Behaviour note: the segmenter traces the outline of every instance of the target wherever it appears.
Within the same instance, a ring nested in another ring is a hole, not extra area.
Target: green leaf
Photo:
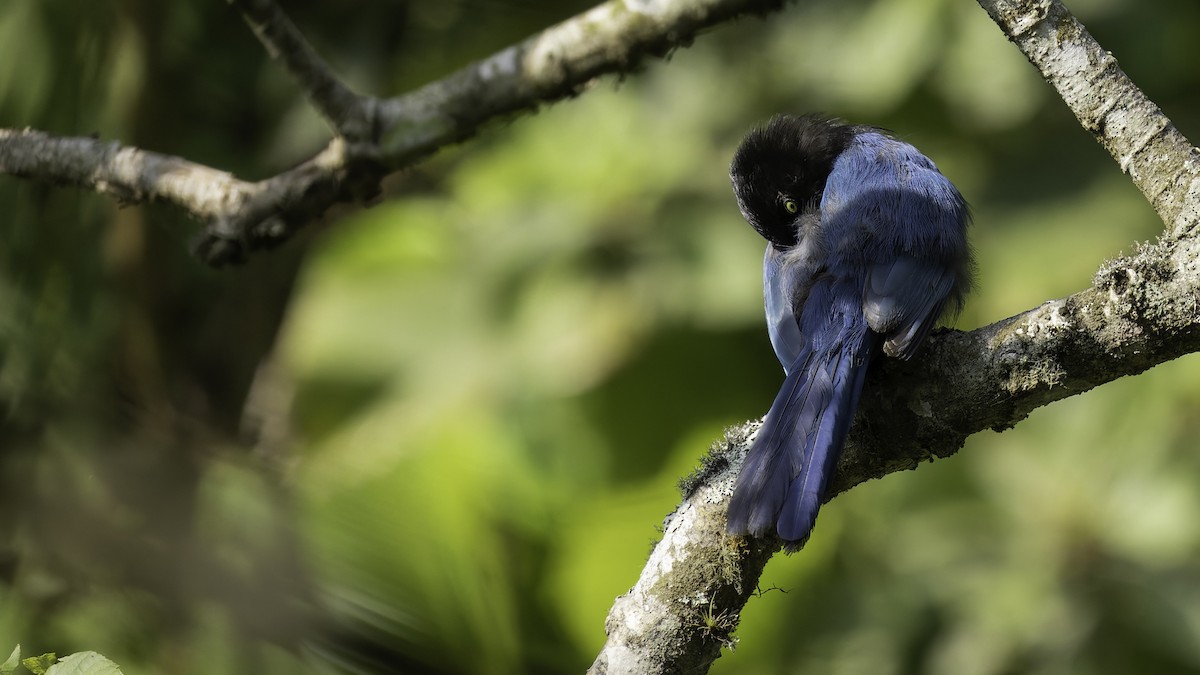
[[[60,660],[46,671],[45,675],[123,675],[118,665],[101,654],[90,651],[68,655]]]
[[[48,653],[38,656],[25,658],[21,662],[23,666],[35,675],[45,675],[57,660],[56,653]]]
[[[20,663],[20,646],[18,643],[8,658],[2,663],[0,663],[0,675],[11,675]]]

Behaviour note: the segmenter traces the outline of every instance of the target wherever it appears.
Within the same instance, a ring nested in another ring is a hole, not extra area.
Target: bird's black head
[[[846,149],[858,128],[839,120],[816,115],[777,115],[764,126],[751,131],[744,139],[735,154],[729,171],[741,213],[755,230],[779,248],[787,248],[797,244],[797,222],[801,216],[817,209],[835,159]]]

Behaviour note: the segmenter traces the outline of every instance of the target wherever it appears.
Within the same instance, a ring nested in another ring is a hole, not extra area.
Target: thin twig
[[[335,132],[349,139],[355,140],[371,138],[373,126],[369,113],[372,100],[358,95],[336,76],[330,67],[311,46],[293,23],[273,0],[228,0],[241,10],[246,21],[272,58],[279,60],[304,90],[313,105],[327,121]]]

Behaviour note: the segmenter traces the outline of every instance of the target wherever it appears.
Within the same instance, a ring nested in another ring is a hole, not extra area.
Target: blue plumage
[[[765,307],[772,346],[785,371],[786,379],[749,451],[728,511],[729,533],[763,535],[773,528],[788,545],[795,548],[808,539],[850,425],[870,362],[879,352],[902,359],[911,357],[946,308],[958,309],[970,285],[971,257],[965,234],[969,216],[966,203],[951,183],[915,148],[876,129],[816,116],[778,116],[746,137],[734,157],[730,174],[740,209],[749,223],[769,241],[763,263]]]

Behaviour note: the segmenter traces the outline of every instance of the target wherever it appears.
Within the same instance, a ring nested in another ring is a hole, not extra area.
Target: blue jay
[[[917,149],[882,130],[815,115],[779,115],[747,135],[736,152],[729,174],[742,216],[768,241],[763,265],[765,306],[770,341],[787,376],[748,452],[728,509],[728,533],[761,536],[774,529],[791,551],[808,540],[850,426],[870,363],[879,353],[906,360],[913,355],[945,310],[958,311],[971,284],[972,259],[967,239],[968,205],[950,181]]]

